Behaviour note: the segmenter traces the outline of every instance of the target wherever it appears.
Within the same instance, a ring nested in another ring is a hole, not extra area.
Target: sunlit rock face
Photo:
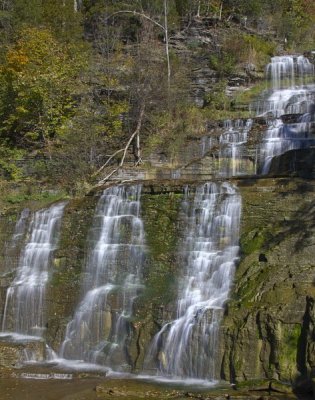
[[[277,179],[261,179],[257,181],[240,182],[239,189],[242,196],[242,225],[240,238],[241,260],[236,272],[235,283],[225,317],[222,322],[220,331],[222,358],[221,370],[223,378],[238,381],[262,378],[277,379],[306,389],[310,383],[310,377],[314,370],[312,351],[314,344],[314,260],[315,243],[313,239],[315,231],[314,218],[314,180],[282,177]]]

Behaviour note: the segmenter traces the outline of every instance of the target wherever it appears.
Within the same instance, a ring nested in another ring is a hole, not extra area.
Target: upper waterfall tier
[[[267,77],[270,77],[272,81],[272,91],[268,93],[268,97],[264,100],[258,102],[258,114],[266,115],[269,120],[269,126],[264,135],[260,149],[260,169],[263,174],[268,174],[273,158],[291,150],[307,148],[315,143],[314,131],[315,113],[315,95],[314,72],[314,66],[308,59],[303,56],[283,56],[273,57],[267,67]],[[299,114],[293,123],[286,122],[279,117],[290,114]]]
[[[301,83],[305,83],[306,78],[310,76],[314,75],[314,66],[307,58],[302,55],[297,56],[291,55],[287,55],[285,56],[278,56],[272,57],[271,61],[266,68],[266,72],[267,78],[271,79],[273,89],[276,90],[285,87],[292,87],[296,85],[296,84],[301,85]]]
[[[314,102],[315,96],[314,73],[314,66],[306,57],[302,56],[287,55],[272,57],[271,61],[266,68],[266,76],[267,80],[271,80],[271,89],[264,94],[262,98],[256,102],[253,108],[256,110],[257,115],[268,115],[277,118],[285,114],[292,114],[296,113],[303,114],[308,112],[310,107]]]

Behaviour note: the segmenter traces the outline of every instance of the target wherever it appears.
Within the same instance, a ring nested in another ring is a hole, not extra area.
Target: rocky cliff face
[[[267,179],[244,182],[240,184],[243,201],[241,244],[241,260],[236,274],[234,286],[221,329],[221,343],[222,359],[221,372],[224,379],[235,381],[263,378],[273,378],[292,383],[297,385],[313,375],[313,363],[310,350],[313,346],[313,307],[315,291],[314,286],[314,256],[315,252],[314,231],[314,181],[286,179]]]
[[[234,179],[241,193],[243,206],[241,222],[241,255],[230,297],[221,326],[219,355],[217,362],[217,378],[233,382],[238,382],[256,379],[275,379],[305,388],[311,384],[315,366],[314,351],[315,324],[314,303],[315,296],[314,273],[315,235],[314,180],[295,177],[251,178]],[[155,181],[144,183],[142,194],[141,213],[144,223],[148,256],[143,273],[144,290],[134,305],[134,316],[130,323],[130,335],[126,348],[127,369],[141,372],[150,342],[163,323],[171,319],[175,311],[177,281],[181,273],[181,261],[178,250],[183,230],[183,217],[181,207],[184,183]],[[97,195],[69,201],[64,214],[59,247],[54,256],[47,295],[47,328],[44,336],[47,342],[54,350],[58,350],[64,337],[66,325],[71,318],[80,296],[80,285],[84,263],[88,247],[86,240],[91,223],[97,199]],[[14,246],[10,245],[20,213],[18,209],[1,215],[1,314],[4,306],[5,291],[14,277],[19,252],[28,232]],[[4,360],[10,356],[1,358],[2,366],[7,366]],[[186,181],[192,187],[196,184]],[[152,365],[145,368],[156,368]]]

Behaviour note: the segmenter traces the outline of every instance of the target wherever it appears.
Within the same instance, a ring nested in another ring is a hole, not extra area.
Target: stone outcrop
[[[45,349],[45,341],[42,339],[31,339],[25,340],[13,338],[9,336],[5,336],[0,338],[0,369],[6,369],[19,368],[23,366],[23,362],[27,361],[31,359],[41,362],[45,360],[46,356]]]
[[[214,88],[220,79],[220,74],[215,69],[211,68],[210,61],[210,54],[219,54],[227,37],[227,32],[225,24],[216,18],[201,18],[196,17],[184,22],[181,31],[170,36],[170,46],[173,52],[186,64],[190,65],[190,93],[191,99],[197,106],[203,108],[206,104],[206,97]],[[256,81],[264,77],[264,71],[259,69],[257,66],[249,62],[243,65],[238,67],[234,73],[229,75],[225,91],[228,96],[232,95],[243,90],[252,82]],[[231,24],[229,28],[229,37],[233,36],[237,37],[244,32],[248,33],[246,29],[238,25]]]
[[[291,150],[284,154],[280,156],[275,157],[272,161],[270,170],[270,174],[285,175],[287,176],[290,175],[311,179],[315,179],[315,168],[314,163],[315,151],[315,147],[308,148],[310,149],[305,149]]]
[[[275,379],[293,384],[297,386],[310,380],[314,373],[314,367],[311,354],[314,345],[313,308],[315,292],[314,281],[315,228],[314,219],[314,182],[295,179],[266,179],[240,184],[243,201],[243,209],[241,243],[241,260],[236,274],[234,286],[221,329],[221,344],[222,358],[221,373],[222,378],[237,382],[245,380],[264,378]]]

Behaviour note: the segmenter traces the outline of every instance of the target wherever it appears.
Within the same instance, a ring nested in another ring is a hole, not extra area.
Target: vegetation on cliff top
[[[158,0],[116,1],[92,0],[76,1],[70,0],[44,1],[0,0],[0,170],[2,179],[19,180],[28,176],[65,187],[70,191],[77,191],[104,163],[110,154],[116,154],[109,164],[118,163],[122,156],[122,150],[137,127],[137,136],[141,135],[141,146],[137,145],[136,138],[126,150],[126,158],[140,160],[142,156],[140,149],[147,149],[144,156],[156,146],[173,141],[174,137],[198,131],[206,118],[219,117],[233,112],[233,100],[225,94],[227,79],[245,65],[254,64],[259,68],[278,50],[279,42],[289,50],[310,50],[314,44],[313,31],[315,19],[315,2],[308,0],[254,0],[250,2],[239,0]],[[214,87],[205,98],[203,111],[196,107],[191,92],[191,72],[199,57],[206,58],[215,75]],[[190,56],[183,63],[183,56],[173,45],[179,31],[183,35],[192,24],[199,24],[211,39],[208,45],[186,36],[186,46]]]

